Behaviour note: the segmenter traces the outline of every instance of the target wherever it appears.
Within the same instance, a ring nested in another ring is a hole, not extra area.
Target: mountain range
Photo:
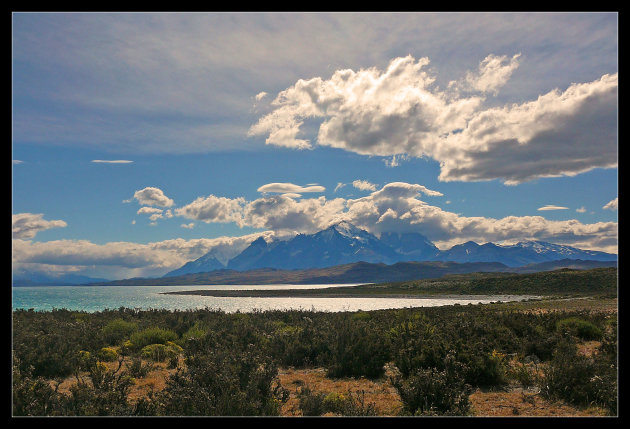
[[[471,241],[457,245],[442,251],[420,233],[383,233],[378,237],[347,222],[340,222],[314,234],[299,234],[289,240],[284,241],[276,240],[268,242],[261,237],[257,239],[225,265],[208,254],[164,275],[170,277],[227,269],[233,271],[246,271],[268,268],[283,270],[299,270],[330,267],[358,262],[390,264],[413,261],[420,262],[455,262],[459,263],[496,262],[509,267],[523,267],[528,265],[563,260],[604,261],[617,261],[617,255],[598,251],[583,250],[568,246],[538,241],[525,241],[510,245],[500,245],[489,243],[481,245]]]

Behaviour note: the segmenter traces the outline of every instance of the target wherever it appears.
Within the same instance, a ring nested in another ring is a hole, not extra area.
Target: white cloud
[[[370,181],[362,180],[356,180],[352,182],[352,185],[356,188],[363,191],[368,190],[372,191],[376,191],[376,185],[369,182]]]
[[[139,190],[134,193],[134,198],[142,205],[154,206],[163,207],[170,207],[174,205],[174,201],[171,199],[165,196],[164,192],[160,189],[155,187],[146,187],[145,189]]]
[[[195,223],[194,222],[190,222],[192,223],[184,224],[179,225],[183,228],[189,229],[193,229],[195,225]]]
[[[397,155],[393,155],[391,159],[383,159],[383,163],[384,162],[386,166],[391,168],[399,166],[401,161],[406,161],[410,159],[409,155],[403,154],[399,154]]]
[[[93,163],[97,163],[116,164],[125,164],[132,163],[135,161],[127,160],[94,160],[90,161]]]
[[[243,209],[242,207],[245,202],[243,198],[232,199],[223,197],[217,197],[212,194],[207,197],[199,197],[194,201],[180,208],[175,209],[175,214],[190,219],[201,221],[207,223],[222,222],[220,223],[233,222],[240,226],[243,226],[242,213]]]
[[[155,213],[157,214],[152,214],[149,218],[150,220],[154,222],[155,221],[158,219],[163,218],[163,215],[160,213]]]
[[[290,198],[301,198],[302,196],[301,194],[295,193],[283,193],[282,196]]]
[[[163,209],[161,209],[153,207],[148,207],[144,206],[146,207],[141,207],[137,212],[137,214],[161,214],[163,211]]]
[[[43,214],[21,213],[12,215],[12,234],[13,238],[22,239],[27,239],[34,238],[37,233],[44,230],[61,227],[66,227],[67,223],[62,220],[53,220],[49,221],[43,219]]]
[[[561,210],[566,210],[569,208],[567,207],[552,205],[546,205],[537,209],[538,211],[542,211]]]
[[[181,238],[143,244],[127,242],[111,242],[103,244],[96,244],[86,240],[59,240],[44,242],[35,242],[19,239],[13,239],[13,270],[18,271],[25,268],[36,271],[51,272],[77,272],[98,277],[103,276],[107,278],[123,278],[153,276],[160,276],[171,270],[178,268],[187,262],[198,258],[209,252],[223,263],[235,256],[257,238],[262,236],[269,240],[274,234],[269,231],[236,237],[221,237],[210,239],[197,239],[185,240]]]
[[[612,210],[618,210],[618,197],[614,199],[610,201],[610,202],[603,206],[603,209]]]
[[[341,182],[338,182],[335,188],[334,187],[334,192],[338,192],[336,191],[344,187],[345,186],[347,185]]]
[[[244,209],[244,220],[245,224],[252,227],[269,229],[279,234],[302,233],[313,233],[322,229],[337,221],[342,220],[342,212],[346,201],[340,198],[328,200],[324,197],[297,200],[281,195],[274,195],[257,199],[247,204]]]
[[[542,177],[571,176],[599,167],[608,168],[617,166],[617,74],[606,74],[591,82],[571,84],[565,91],[554,90],[538,96],[535,100],[496,107],[484,107],[484,95],[463,96],[451,88],[442,92],[434,83],[436,79],[426,71],[430,59],[407,57],[393,59],[384,71],[376,69],[337,70],[328,81],[318,77],[307,80],[300,79],[292,86],[279,93],[272,103],[274,109],[249,128],[249,135],[267,135],[266,144],[302,149],[312,148],[312,141],[298,136],[305,120],[309,118],[322,119],[317,135],[317,144],[342,149],[360,154],[393,157],[385,163],[390,166],[398,165],[397,156],[429,157],[441,163],[440,181],[471,181],[501,179],[507,184],[516,184]],[[504,84],[518,64],[516,55],[504,66],[506,58],[489,55],[481,64],[478,75],[468,74],[463,82],[479,90],[492,92]]]
[[[576,212],[581,213],[585,213],[587,211],[583,205],[582,207],[581,207],[577,209],[576,208]]]
[[[267,193],[271,192],[278,193],[300,193],[321,192],[325,192],[325,187],[321,186],[303,186],[297,185],[290,183],[271,183],[259,187],[256,191],[263,193]]]
[[[268,196],[247,202],[242,198],[235,200],[225,198],[221,205],[230,208],[232,221],[243,227],[263,228],[274,232],[277,236],[301,233],[314,233],[342,220],[349,221],[375,234],[388,231],[397,232],[420,232],[440,246],[449,246],[470,240],[480,242],[531,239],[546,240],[561,244],[580,245],[588,249],[616,252],[617,240],[617,222],[603,222],[592,224],[583,224],[576,220],[551,221],[539,216],[511,216],[499,219],[483,217],[469,217],[443,210],[422,200],[421,195],[442,196],[440,192],[429,189],[421,185],[402,182],[392,182],[364,197],[353,199],[337,198],[328,201],[324,196],[297,200],[283,195]],[[229,221],[225,215],[222,221]]]
[[[267,95],[269,95],[266,92],[262,91],[255,96],[255,100],[258,101],[259,101]]]
[[[513,72],[519,66],[518,59],[521,54],[516,54],[510,59],[506,56],[497,56],[490,54],[481,62],[477,73],[467,72],[463,85],[463,89],[485,92],[490,92],[496,94],[501,86],[505,85]],[[507,60],[508,64],[504,64]]]
[[[24,162],[20,160],[14,160],[12,161],[13,165],[21,164]]]

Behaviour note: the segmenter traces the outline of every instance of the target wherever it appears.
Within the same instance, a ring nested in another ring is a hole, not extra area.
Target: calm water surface
[[[56,286],[34,287],[16,287],[12,289],[12,309],[33,309],[37,311],[47,311],[64,308],[70,310],[92,312],[119,308],[184,310],[205,309],[221,310],[229,313],[238,311],[247,312],[258,310],[285,310],[292,309],[336,312],[343,311],[373,310],[395,308],[442,306],[442,305],[487,303],[495,301],[514,301],[526,299],[531,297],[511,295],[469,297],[441,299],[437,298],[417,299],[373,298],[255,298],[239,297],[218,297],[187,295],[163,295],[162,292],[193,290],[221,290],[310,289],[316,289],[354,285],[205,285],[171,286]]]

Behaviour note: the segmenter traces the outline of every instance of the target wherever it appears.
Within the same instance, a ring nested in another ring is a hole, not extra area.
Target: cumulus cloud
[[[25,268],[36,271],[49,272],[80,272],[86,275],[101,276],[109,278],[123,278],[151,276],[160,276],[171,270],[178,268],[187,262],[198,258],[209,252],[221,262],[225,263],[246,248],[251,242],[260,237],[270,240],[275,235],[270,231],[235,237],[221,237],[210,239],[197,239],[185,240],[180,238],[144,244],[125,242],[113,242],[102,244],[96,244],[86,240],[59,240],[44,242],[35,242],[19,239],[13,239],[13,270],[18,271]]]
[[[328,200],[324,197],[297,200],[283,195],[274,195],[257,199],[247,204],[244,209],[244,222],[249,226],[257,228],[265,228],[280,234],[299,233],[313,233],[322,229],[337,221],[343,220],[342,214],[346,201],[340,198]]]
[[[546,205],[537,209],[538,211],[542,211],[561,210],[565,210],[569,208],[567,207],[552,205]]]
[[[127,160],[94,160],[90,161],[93,163],[97,163],[116,164],[125,164],[132,163],[135,161]]]
[[[246,203],[243,198],[232,199],[223,197],[218,197],[210,194],[208,197],[199,197],[194,201],[180,208],[175,209],[175,214],[186,218],[210,223],[221,222],[219,223],[234,222],[241,227],[243,225],[242,214],[243,209],[242,206]]]
[[[303,186],[297,185],[290,183],[271,183],[259,187],[256,191],[263,193],[300,193],[321,192],[325,192],[325,187],[316,185],[307,186]]]
[[[583,248],[616,252],[617,240],[617,222],[603,222],[592,224],[583,224],[576,220],[552,221],[540,216],[511,216],[499,219],[483,217],[468,217],[447,211],[423,201],[422,196],[442,196],[440,192],[429,189],[422,185],[402,182],[391,182],[361,198],[337,198],[328,200],[324,197],[295,199],[285,195],[266,196],[252,201],[224,199],[223,205],[233,212],[232,218],[237,225],[270,230],[277,236],[288,236],[298,233],[314,233],[342,220],[348,221],[377,235],[383,232],[420,232],[440,246],[447,247],[470,240],[478,242],[533,239],[550,241],[562,244],[579,245]],[[206,218],[218,219],[217,215]],[[224,222],[229,218],[224,216]]]
[[[184,224],[179,225],[183,228],[189,229],[193,229],[195,225],[195,223],[194,222],[190,222],[192,223]]]
[[[22,239],[29,239],[34,238],[37,233],[44,230],[61,227],[66,227],[67,223],[62,220],[53,220],[49,221],[43,219],[43,214],[21,213],[12,215],[12,234],[13,238]]]
[[[585,213],[587,211],[585,207],[583,206],[581,207],[577,209],[576,208],[576,212],[581,213]]]
[[[258,101],[259,101],[267,95],[269,95],[266,92],[262,91],[255,96],[255,100]]]
[[[467,72],[462,88],[466,90],[497,93],[499,88],[506,84],[512,73],[519,66],[518,59],[521,54],[517,54],[510,58],[506,56],[497,56],[490,54],[480,64],[477,73]]]
[[[134,193],[134,198],[142,205],[164,207],[170,207],[174,205],[174,201],[166,196],[162,190],[158,188],[154,187],[146,187],[145,189],[139,190]]]
[[[352,182],[352,185],[356,188],[363,191],[367,190],[372,191],[376,191],[376,185],[369,182],[370,181],[362,180],[356,180]]]
[[[273,110],[249,128],[248,135],[267,135],[266,144],[302,149],[314,147],[311,141],[300,136],[301,128],[307,118],[321,119],[316,140],[318,145],[339,148],[359,154],[392,157],[389,166],[398,164],[397,156],[430,157],[440,163],[440,181],[474,181],[500,179],[509,186],[542,177],[571,176],[599,167],[606,168],[617,166],[617,74],[606,74],[591,82],[570,84],[565,90],[555,89],[531,101],[490,108],[484,106],[486,92],[495,92],[504,85],[518,64],[518,54],[510,58],[490,55],[480,63],[477,73],[469,73],[460,81],[443,91],[434,85],[435,78],[427,72],[428,58],[415,59],[410,56],[393,59],[386,69],[337,70],[328,81],[318,77],[307,80],[300,79],[292,86],[279,93],[272,103]],[[475,91],[463,95],[454,88],[465,87]]]
[[[603,206],[603,209],[612,210],[618,210],[618,198],[614,198],[616,199],[610,201],[610,202]]]

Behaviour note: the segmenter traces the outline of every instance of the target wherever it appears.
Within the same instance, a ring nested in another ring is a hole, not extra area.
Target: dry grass
[[[537,314],[542,314],[560,311],[581,311],[585,310],[590,312],[597,313],[616,314],[618,311],[618,302],[617,298],[604,298],[581,297],[577,298],[551,299],[525,302],[507,303],[503,304],[506,308],[517,309],[526,313]]]
[[[470,397],[472,412],[473,416],[486,416],[490,417],[501,416],[595,416],[605,415],[605,411],[597,408],[591,408],[583,410],[570,406],[561,402],[556,402],[548,401],[536,394],[523,389],[518,388],[510,391],[485,391],[478,390],[471,394]]]
[[[366,405],[373,403],[378,415],[391,416],[397,414],[402,404],[395,389],[388,380],[388,373],[384,378],[377,380],[370,380],[363,378],[357,379],[353,378],[331,379],[326,377],[325,370],[321,368],[309,369],[280,369],[278,377],[280,384],[290,392],[289,400],[282,406],[281,416],[296,416],[301,415],[298,404],[297,392],[300,387],[307,386],[315,393],[335,393],[345,394],[349,391],[353,393],[364,391],[364,400]]]
[[[299,388],[307,386],[315,393],[322,393],[326,394],[334,392],[341,394],[363,392],[365,405],[372,403],[379,416],[398,416],[403,405],[397,392],[389,380],[389,376],[393,374],[391,367],[387,367],[386,376],[376,380],[361,378],[347,378],[335,379],[327,378],[325,369],[321,368],[304,369],[280,368],[277,381],[290,392],[289,400],[281,407],[281,416],[301,416],[297,394]],[[605,415],[605,411],[598,408],[579,409],[560,402],[547,401],[533,391],[525,389],[520,386],[513,385],[505,390],[484,390],[478,389],[470,395],[472,416],[598,416]],[[167,364],[157,362],[149,373],[144,377],[135,379],[135,383],[130,389],[128,398],[132,403],[148,395],[150,391],[158,392],[164,389],[167,380],[177,369],[167,369]],[[70,388],[77,382],[75,377],[68,377],[59,386],[58,392],[70,395]],[[592,353],[598,344],[595,340],[582,344],[581,350],[585,354]],[[105,363],[111,369],[118,367],[116,362]]]

